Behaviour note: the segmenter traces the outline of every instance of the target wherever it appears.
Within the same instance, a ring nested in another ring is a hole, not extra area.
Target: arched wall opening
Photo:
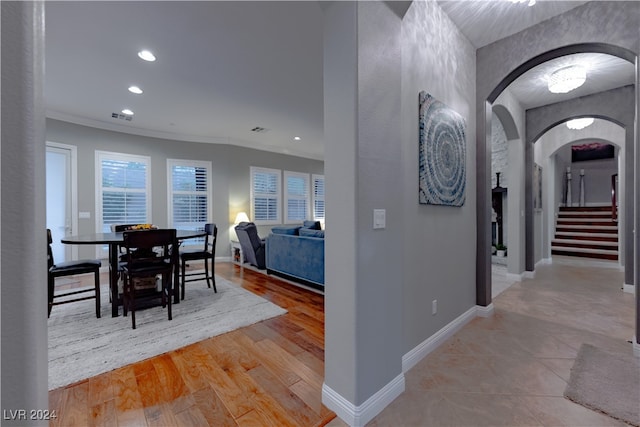
[[[551,263],[552,242],[555,236],[555,222],[560,205],[564,203],[566,179],[565,167],[572,165],[568,147],[577,144],[599,142],[610,144],[615,147],[615,158],[610,161],[586,162],[580,166],[586,170],[585,179],[587,191],[584,202],[584,206],[597,206],[606,202],[611,203],[611,193],[604,194],[610,190],[610,176],[605,176],[613,169],[619,175],[624,175],[625,149],[624,150],[625,132],[623,127],[613,121],[604,119],[596,119],[592,125],[582,130],[569,130],[563,121],[547,131],[534,141],[534,162],[542,167],[542,209],[534,213],[540,216],[534,224],[535,262]],[[618,244],[618,264],[624,267],[624,248],[627,243],[622,234]],[[621,180],[618,195],[618,204],[620,211],[624,213],[624,180]],[[624,214],[618,218],[619,229],[624,229]],[[574,182],[574,194],[578,195],[579,182]],[[571,168],[575,176],[579,175],[577,166]],[[574,206],[578,198],[574,198]],[[564,155],[564,159],[557,157]]]
[[[636,67],[636,87],[632,88],[633,104],[629,113],[634,123],[638,115],[638,67],[637,56],[640,49],[640,38],[635,25],[629,25],[631,20],[637,19],[638,13],[637,5],[625,3],[614,9],[605,2],[589,2],[559,16],[543,22],[514,35],[477,50],[476,55],[476,69],[477,85],[476,98],[477,126],[476,163],[477,185],[476,294],[476,301],[479,306],[491,306],[491,284],[490,225],[491,213],[490,172],[491,154],[489,145],[492,114],[492,105],[501,93],[516,79],[528,70],[549,60],[571,54],[588,52],[603,53],[623,58]],[[533,200],[531,196],[533,159],[533,145],[527,125],[524,172],[527,190],[525,215],[527,220],[527,252],[531,253],[531,220]],[[625,128],[626,170],[625,180],[630,183],[625,193],[628,200],[635,200],[637,191],[633,188],[636,153],[634,148],[639,142],[633,125]],[[636,291],[636,347],[640,348],[640,297]],[[638,239],[633,239],[632,248],[627,248],[634,262],[628,262],[626,267],[638,263]],[[633,219],[633,205],[627,202],[627,216]],[[532,257],[527,256],[527,270],[533,274]],[[612,28],[611,32],[602,32],[603,25]],[[631,267],[631,283],[635,283],[633,267]],[[629,271],[625,269],[625,283],[629,276]],[[532,124],[527,114],[527,124]]]

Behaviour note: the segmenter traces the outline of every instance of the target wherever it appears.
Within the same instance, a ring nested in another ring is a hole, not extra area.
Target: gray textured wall
[[[77,146],[78,154],[78,211],[91,212],[91,219],[78,219],[78,234],[95,233],[95,151],[100,150],[131,154],[151,156],[151,183],[152,223],[166,227],[168,219],[167,182],[167,158],[212,161],[212,221],[218,225],[218,244],[216,250],[218,257],[230,256],[229,241],[231,237],[235,237],[232,227],[236,212],[245,211],[250,215],[250,167],[255,166],[308,173],[323,174],[325,164],[321,161],[234,146],[171,140],[132,135],[104,130],[48,119],[47,124],[47,140]],[[95,257],[95,248],[88,246],[79,247],[79,257]],[[272,226],[260,226],[259,231],[261,237],[266,237]]]
[[[475,239],[476,227],[475,120],[474,100],[475,88],[475,50],[435,2],[414,2],[404,18],[402,28],[402,130],[403,152],[403,182],[401,187],[404,194],[403,215],[403,267],[405,280],[404,303],[404,352],[408,352],[475,305]],[[417,204],[418,159],[417,152],[418,130],[418,92],[425,90],[463,116],[467,125],[467,175],[465,204],[459,208]],[[438,300],[438,315],[432,315],[430,309],[432,300]]]

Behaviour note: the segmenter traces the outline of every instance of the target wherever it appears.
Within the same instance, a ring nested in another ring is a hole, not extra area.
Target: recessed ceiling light
[[[138,52],[138,56],[142,59],[146,61],[152,62],[156,60],[156,59],[155,55],[151,52],[147,50],[143,50]]]
[[[594,118],[590,117],[586,117],[588,118],[584,118],[574,119],[566,122],[567,127],[570,129],[575,130],[579,130],[585,128],[589,126],[594,123]]]
[[[134,112],[132,110],[128,109],[123,109],[121,112],[126,115],[131,116],[135,115],[134,114]]]
[[[143,92],[143,90],[137,86],[133,85],[134,86],[130,86],[128,89],[131,93],[138,94],[142,94]]]
[[[297,136],[295,136],[294,139],[296,141],[301,141],[301,137]]]

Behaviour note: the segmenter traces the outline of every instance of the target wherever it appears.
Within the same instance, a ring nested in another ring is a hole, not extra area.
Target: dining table
[[[61,243],[65,244],[80,245],[109,245],[109,281],[112,310],[112,317],[118,317],[118,308],[121,299],[118,294],[118,278],[119,256],[119,249],[124,243],[123,232],[99,232],[87,234],[67,236],[61,239]],[[184,240],[201,237],[207,234],[203,231],[176,229],[176,236],[179,244]],[[179,304],[179,274],[178,261],[179,257],[175,255],[174,260],[175,264],[174,269],[174,284],[173,288],[174,296],[174,304]]]

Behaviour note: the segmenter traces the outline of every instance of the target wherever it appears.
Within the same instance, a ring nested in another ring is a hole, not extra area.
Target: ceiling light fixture
[[[594,123],[594,118],[590,117],[586,117],[588,118],[584,118],[574,119],[566,122],[567,127],[570,129],[575,130],[579,130],[585,128],[589,126]]]
[[[155,55],[151,52],[147,50],[143,50],[138,52],[138,56],[142,59],[146,61],[151,62],[155,61],[156,59]]]
[[[126,115],[129,116],[133,116],[134,114],[134,112],[132,110],[128,109],[123,109],[121,112]]]
[[[517,4],[526,2],[527,0],[509,0],[513,3],[515,3]],[[536,4],[536,0],[528,0],[528,5],[530,7]]]
[[[133,85],[134,86],[130,86],[128,89],[131,93],[138,94],[142,94],[143,92],[143,90],[137,86]]]
[[[296,135],[293,139],[296,141],[301,141],[301,137],[297,136]]]
[[[548,78],[548,88],[551,93],[567,93],[583,85],[586,80],[586,70],[583,66],[573,65],[555,70]]]

